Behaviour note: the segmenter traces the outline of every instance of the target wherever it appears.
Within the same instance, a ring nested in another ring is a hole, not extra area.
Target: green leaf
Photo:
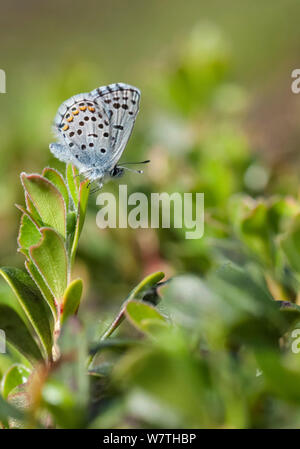
[[[29,215],[25,214],[23,214],[21,218],[21,222],[17,242],[18,240],[19,247],[22,249],[28,250],[30,246],[37,244],[41,237],[41,234],[37,226],[34,221],[33,222]]]
[[[39,362],[43,361],[43,357],[41,351],[38,346],[30,332],[24,322],[17,313],[11,307],[4,305],[0,305],[0,327],[5,333],[7,341],[9,342],[26,357],[30,361],[34,364],[38,361]]]
[[[76,228],[77,219],[77,215],[76,212],[72,211],[67,214],[67,234],[69,238],[70,236],[70,241],[72,244],[74,236]]]
[[[83,287],[83,283],[81,279],[76,279],[69,284],[64,294],[63,299],[62,308],[62,314],[61,319],[62,325],[66,321],[69,316],[74,315],[77,311],[80,303]]]
[[[66,232],[66,206],[63,197],[57,188],[47,179],[39,175],[22,173],[21,178],[24,188],[43,222],[44,226],[48,226],[53,228],[61,235],[65,238]]]
[[[71,255],[72,247],[76,230],[77,216],[76,212],[72,211],[67,214],[67,238],[66,245],[68,257],[68,260],[71,260]]]
[[[88,370],[88,374],[93,376],[101,378],[106,377],[110,375],[114,367],[114,364],[110,362],[103,362],[101,365],[94,367]]]
[[[76,209],[79,199],[80,179],[78,170],[73,165],[69,164],[67,165],[66,174],[69,191],[73,201],[75,207]]]
[[[19,364],[13,364],[10,368],[5,374],[2,379],[1,384],[1,388],[4,399],[7,399],[8,395],[18,386],[26,382],[27,382],[29,376],[30,376],[31,372],[28,368],[23,365]]]
[[[273,266],[274,262],[274,236],[277,230],[279,219],[276,209],[279,208],[278,202],[275,198],[268,200],[260,198],[256,200],[250,197],[242,195],[237,195],[230,199],[229,204],[229,212],[236,231],[239,237],[255,254],[259,256],[262,261],[269,266]]]
[[[10,418],[8,417],[20,420],[23,418],[24,414],[18,409],[14,406],[4,400],[4,399],[0,394],[0,421],[4,422],[8,427],[7,419]]]
[[[87,366],[90,366],[95,356],[105,350],[110,350],[118,352],[123,352],[124,350],[125,349],[140,345],[142,342],[139,340],[135,339],[125,339],[111,338],[109,339],[104,339],[97,343],[93,345],[89,352],[89,356],[87,362]]]
[[[300,214],[295,217],[290,230],[280,238],[280,245],[283,251],[290,266],[295,270],[298,275],[298,279],[300,279]]]
[[[52,168],[47,167],[43,170],[42,174],[45,178],[52,182],[55,185],[62,195],[65,202],[66,208],[67,212],[69,208],[69,193],[67,187],[63,178],[61,174],[56,170]]]
[[[293,303],[291,303],[287,301],[276,301],[277,308],[278,306],[280,311],[280,312],[284,319],[286,324],[287,329],[288,328],[297,323],[297,322],[300,323],[300,306]]]
[[[299,389],[300,377],[299,364],[296,365],[296,369],[288,366],[285,362],[284,358],[280,356],[279,351],[264,351],[259,348],[255,353],[259,366],[263,373],[264,380],[269,390],[285,400],[292,401],[298,405],[300,400],[300,391]]]
[[[77,215],[77,219],[75,231],[71,252],[71,259],[73,263],[75,257],[79,239],[81,233],[85,218],[88,201],[90,187],[89,189],[89,180],[86,180],[80,184],[79,191],[79,195]]]
[[[25,199],[27,210],[35,221],[40,224],[42,225],[42,219],[37,210],[33,202],[27,192],[25,192]]]
[[[27,271],[41,292],[44,298],[47,302],[53,314],[54,319],[58,318],[57,317],[57,309],[54,296],[49,288],[45,282],[42,276],[34,264],[34,263],[29,260],[25,262],[25,266]]]
[[[127,299],[127,300],[136,299],[143,299],[143,296],[152,288],[156,286],[156,284],[160,282],[164,277],[165,276],[163,272],[156,272],[149,275],[142,280],[130,293]]]
[[[144,296],[149,294],[152,289],[156,288],[157,284],[164,278],[164,272],[155,272],[148,276],[143,279],[130,293],[126,299],[118,315],[115,319],[107,329],[103,335],[102,334],[101,340],[108,338],[119,326],[123,322],[124,318],[124,313],[127,302],[134,299],[142,300]],[[92,360],[92,358],[89,359]]]
[[[89,354],[94,355],[101,352],[106,349],[116,351],[122,351],[125,349],[136,346],[141,344],[141,340],[133,339],[126,339],[113,338],[105,340],[104,340],[96,344],[90,349]]]
[[[265,313],[265,307],[274,310],[274,301],[266,286],[258,283],[244,270],[232,263],[226,263],[219,268],[216,272],[212,274],[209,278],[212,289],[217,291],[224,299],[238,308],[253,312],[254,313]],[[242,297],[244,301],[240,301]]]
[[[67,286],[68,266],[67,256],[64,244],[62,238],[52,228],[40,228],[42,234],[42,238],[38,244],[30,248],[30,254],[31,258],[53,295],[60,304],[64,293]]]
[[[10,286],[17,298],[31,324],[35,330],[41,342],[48,357],[51,358],[52,352],[53,337],[51,327],[53,330],[53,318],[50,312],[50,310],[44,299],[31,278],[26,272],[16,268],[2,267],[0,273]]]
[[[16,208],[22,212],[22,214],[24,214],[28,216],[34,223],[38,229],[41,225],[42,227],[42,222],[39,216],[35,218],[34,216],[29,210],[18,204],[15,204]]]
[[[41,233],[39,231],[39,227],[43,224],[37,212],[32,213],[28,210],[23,207],[23,206],[16,204],[17,209],[19,209],[22,213],[19,231],[17,240],[18,244],[18,252],[19,252],[25,255],[28,260],[29,258],[29,247],[33,244],[37,243],[41,237]]]
[[[274,300],[261,280],[259,281],[243,269],[233,264],[226,264],[209,277],[209,284],[214,292],[219,295],[219,307],[224,310],[221,316],[227,329],[226,331],[230,340],[238,344],[244,343],[257,346],[275,346],[278,342],[278,338],[282,335],[288,324],[284,316],[280,311],[277,302]]]
[[[83,412],[81,407],[76,403],[76,397],[67,386],[57,380],[50,378],[44,386],[42,393],[42,398],[43,404],[53,416],[58,425],[63,428],[82,428],[83,424]]]
[[[125,310],[125,315],[134,326],[140,331],[144,333],[154,334],[157,328],[159,329],[161,325],[167,325],[165,318],[151,305],[141,301],[131,300],[126,303]]]

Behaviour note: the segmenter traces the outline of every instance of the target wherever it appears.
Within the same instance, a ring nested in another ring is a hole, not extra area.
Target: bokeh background
[[[51,156],[47,146],[53,141],[51,126],[58,106],[71,95],[92,90],[98,86],[120,81],[138,86],[142,93],[140,112],[123,160],[152,160],[142,176],[128,173],[119,182],[128,184],[128,192],[204,192],[206,217],[204,237],[200,240],[185,240],[183,230],[133,230],[129,229],[99,230],[96,225],[96,196],[91,196],[85,227],[81,238],[75,273],[85,279],[85,293],[81,311],[96,336],[100,332],[131,289],[145,275],[157,270],[165,271],[167,277],[186,274],[204,276],[218,265],[224,254],[233,255],[228,242],[233,233],[236,195],[242,193],[256,199],[263,195],[298,195],[299,177],[298,171],[300,135],[299,129],[300,97],[291,92],[291,71],[300,66],[300,30],[299,25],[300,3],[295,0],[259,1],[213,0],[209,2],[169,0],[142,1],[138,0],[32,1],[0,0],[0,68],[5,70],[7,78],[7,94],[0,94],[0,233],[1,237],[0,264],[23,267],[23,256],[17,253],[17,233],[20,216],[13,203],[23,203],[23,194],[19,178],[20,171],[41,172],[44,166],[52,166],[64,172],[64,166]],[[269,269],[272,257],[262,252],[261,243],[254,243],[253,247]],[[109,183],[104,190],[117,192],[118,184]],[[8,288],[1,282],[1,297],[8,295]]]
[[[0,95],[1,131],[0,171],[1,265],[22,264],[22,257],[16,254],[16,237],[19,214],[13,203],[23,202],[19,176],[20,171],[40,172],[45,165],[60,166],[51,156],[47,146],[53,139],[51,125],[58,106],[71,95],[113,82],[122,81],[137,85],[142,91],[141,107],[134,132],[122,160],[142,160],[149,157],[153,161],[142,178],[130,173],[121,182],[127,182],[132,190],[159,191],[204,191],[207,206],[222,207],[232,192],[254,188],[256,194],[267,188],[270,181],[280,183],[280,187],[287,190],[287,183],[292,184],[291,176],[297,176],[296,164],[300,134],[298,124],[299,98],[291,92],[291,71],[298,66],[300,47],[300,33],[297,19],[300,7],[297,1],[258,2],[216,1],[207,3],[190,0],[186,6],[178,1],[87,1],[84,6],[78,1],[48,2],[13,1],[1,3],[0,31],[1,47],[1,66],[7,74],[7,94]],[[187,269],[201,273],[208,266],[205,257],[198,257],[208,238],[209,226],[202,242],[185,241],[182,236],[167,230],[159,232],[121,230],[104,232],[96,228],[95,196],[90,199],[89,219],[81,243],[80,261],[92,285],[90,293],[97,306],[107,300],[126,292],[145,272],[163,268],[171,273]],[[255,166],[248,170],[258,155],[260,159],[262,185],[257,185]]]

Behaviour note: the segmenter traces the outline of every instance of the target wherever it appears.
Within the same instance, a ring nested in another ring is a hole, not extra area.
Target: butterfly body
[[[125,148],[131,134],[139,108],[140,92],[138,88],[122,83],[117,83],[95,89],[89,93],[78,94],[65,101],[59,108],[54,121],[54,130],[59,142],[50,144],[50,151],[61,161],[75,165],[81,173],[92,182],[97,181],[100,186],[108,179],[121,176],[124,168],[116,166]]]

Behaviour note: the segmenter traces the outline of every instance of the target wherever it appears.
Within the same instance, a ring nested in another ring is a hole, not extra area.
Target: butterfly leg
[[[52,154],[61,161],[64,162],[71,162],[72,157],[71,156],[67,148],[64,146],[60,144],[56,143],[51,143],[49,146],[49,148]]]
[[[97,186],[98,187],[96,187],[89,192],[92,194],[93,194],[101,190],[103,186],[103,183],[99,182]]]

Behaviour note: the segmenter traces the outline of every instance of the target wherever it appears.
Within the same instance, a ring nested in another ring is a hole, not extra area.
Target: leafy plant
[[[9,349],[8,354],[0,355],[1,382],[0,419],[2,427],[49,427],[70,428],[153,427],[164,428],[205,427],[216,428],[299,427],[300,376],[296,341],[293,332],[300,329],[300,312],[299,199],[292,179],[279,188],[271,169],[251,154],[249,142],[240,120],[247,105],[247,96],[244,90],[231,80],[231,59],[229,47],[217,28],[206,25],[197,27],[166,69],[153,75],[150,87],[163,107],[153,113],[147,126],[137,128],[138,148],[149,147],[149,156],[155,168],[137,181],[141,191],[185,191],[205,193],[205,237],[198,240],[185,240],[181,229],[146,230],[142,237],[138,231],[108,229],[100,232],[88,220],[96,215],[90,202],[91,215],[86,215],[89,193],[88,181],[81,182],[75,169],[69,165],[64,175],[58,170],[46,167],[41,174],[21,174],[26,206],[16,206],[22,212],[18,240],[19,252],[25,257],[25,270],[4,266],[0,271],[4,281],[0,286],[0,329],[5,330]],[[172,273],[181,273],[167,283],[161,270],[151,274],[137,284],[143,273],[152,271],[154,265]],[[90,307],[79,306],[90,275],[91,280]],[[51,99],[61,88],[56,80],[47,94]],[[81,271],[74,265],[81,235],[80,255]],[[74,68],[71,80],[66,70],[68,89],[75,89]],[[126,297],[128,283],[136,286]],[[31,116],[37,121],[36,111],[41,108],[34,107]],[[163,301],[160,301],[159,288],[163,288]],[[30,99],[38,95],[31,89]],[[112,318],[115,308],[120,311]],[[105,187],[114,190],[114,184]]]
[[[58,356],[56,344],[62,324],[70,315],[76,313],[80,303],[82,288],[82,279],[72,280],[72,267],[85,215],[89,190],[87,181],[81,183],[77,174],[72,166],[67,167],[66,182],[59,172],[50,168],[44,169],[42,175],[21,173],[21,178],[25,197],[26,207],[17,206],[22,213],[18,239],[19,250],[25,257],[25,271],[5,267],[1,269],[1,274],[10,285],[22,307],[31,326],[22,321],[24,329],[28,327],[27,337],[21,339],[18,349],[32,360],[42,360],[50,365]],[[25,342],[33,348],[25,351]],[[2,326],[3,330],[7,332],[7,326]],[[7,337],[11,342],[9,333]]]
[[[27,384],[26,391],[30,405],[28,409],[36,409],[35,396],[42,395],[46,408],[54,414],[59,424],[65,412],[51,406],[51,389],[55,388],[56,394],[61,395],[64,410],[69,403],[70,415],[63,423],[78,425],[79,421],[72,419],[74,408],[78,407],[65,388],[50,379],[43,389],[44,384],[60,359],[59,339],[62,328],[69,318],[77,314],[82,294],[83,282],[80,278],[72,279],[72,271],[80,235],[84,224],[89,192],[88,180],[80,182],[78,173],[74,167],[69,165],[66,170],[66,178],[53,168],[44,168],[42,175],[21,173],[21,179],[24,190],[26,206],[16,205],[22,214],[18,238],[18,251],[25,256],[25,267],[26,271],[11,267],[2,267],[0,272],[14,294],[22,310],[21,314],[11,306],[0,304],[0,327],[6,334],[7,342],[20,352],[28,362],[28,367],[23,364],[14,365],[3,375],[1,387],[3,398],[10,398],[18,386]],[[159,281],[164,277],[163,273],[157,273],[147,278],[132,291],[117,317],[102,338],[106,338],[119,326],[126,314],[137,319],[133,309],[129,311],[130,306],[136,307],[136,299],[142,299],[147,293],[153,302],[158,298],[155,288]],[[150,308],[145,317],[156,313],[155,317],[160,315]],[[90,370],[93,374],[97,371],[97,367]],[[88,366],[93,362],[91,357]]]

